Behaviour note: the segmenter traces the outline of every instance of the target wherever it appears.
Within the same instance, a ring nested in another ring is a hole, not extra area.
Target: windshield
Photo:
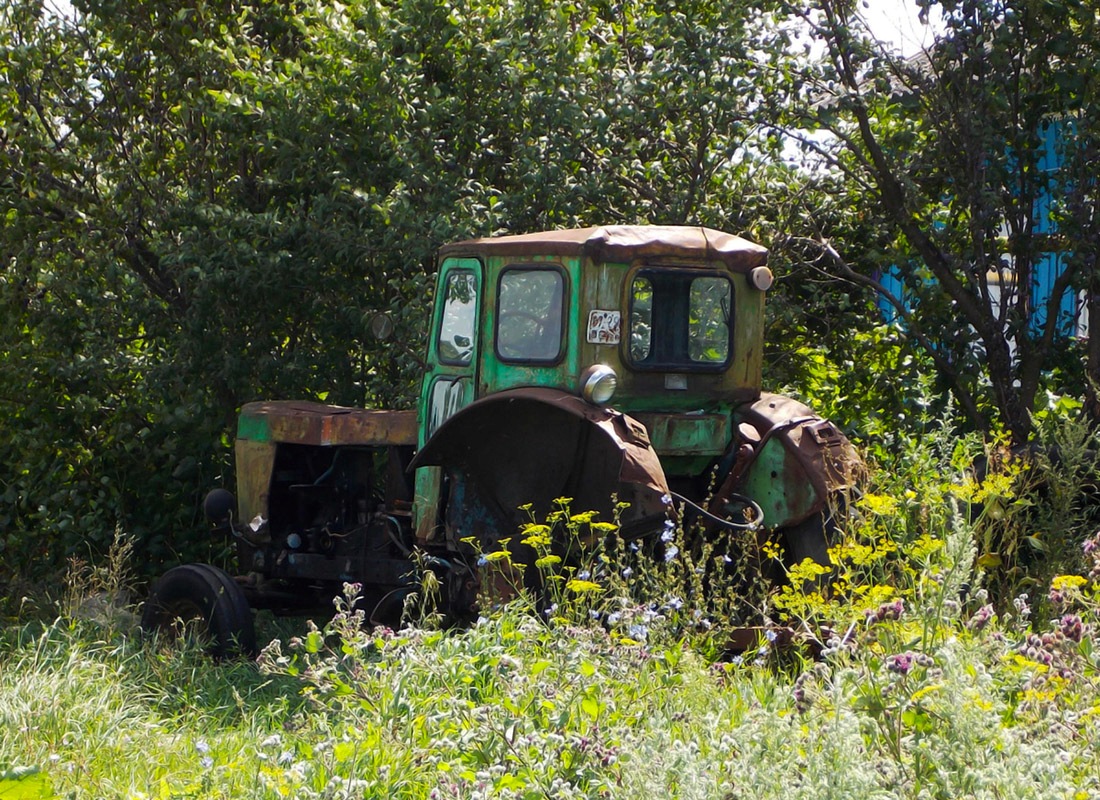
[[[564,282],[563,274],[557,267],[527,266],[510,266],[501,274],[497,314],[497,327],[496,344],[498,354],[503,361],[536,362],[554,362],[561,356]]]
[[[724,368],[730,361],[732,286],[727,277],[710,273],[703,274],[684,270],[652,270],[639,271],[631,283],[629,355],[631,363],[638,368],[686,370],[712,370]]]

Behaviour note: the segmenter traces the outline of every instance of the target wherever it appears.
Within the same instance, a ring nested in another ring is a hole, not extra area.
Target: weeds
[[[785,562],[775,542],[744,558],[730,541],[706,548],[691,531],[674,524],[650,540],[623,540],[615,523],[559,504],[547,520],[530,519],[513,541],[483,555],[482,617],[463,631],[445,631],[430,616],[431,583],[407,600],[418,622],[398,631],[370,626],[354,604],[357,586],[336,600],[333,618],[271,642],[258,663],[211,663],[193,646],[152,649],[131,635],[125,616],[80,613],[83,598],[125,586],[122,556],[106,571],[77,567],[54,624],[25,623],[0,632],[0,797],[317,798],[745,798],[1042,797],[1090,800],[1100,797],[1100,652],[1100,534],[1081,534],[1084,510],[1068,493],[1042,511],[1055,489],[1011,455],[998,456],[983,474],[970,470],[978,443],[946,430],[911,444],[880,469],[837,533],[828,565],[790,565],[785,585],[767,592],[754,584],[750,610],[772,622],[743,652],[729,652],[729,633],[746,615],[744,563],[767,569]],[[530,566],[539,576],[536,593],[521,592],[517,576]],[[1087,487],[1085,472],[1055,479]],[[1035,551],[1027,536],[1048,545]]]

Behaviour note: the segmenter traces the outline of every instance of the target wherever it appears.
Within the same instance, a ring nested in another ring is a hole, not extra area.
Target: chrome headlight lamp
[[[613,368],[600,364],[596,364],[585,369],[580,378],[580,394],[586,401],[599,405],[606,405],[612,398],[617,388],[617,376]]]

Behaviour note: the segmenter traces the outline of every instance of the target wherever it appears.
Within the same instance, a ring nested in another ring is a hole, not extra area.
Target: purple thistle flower
[[[1083,622],[1079,616],[1075,614],[1067,614],[1062,617],[1060,627],[1061,633],[1067,638],[1075,642],[1080,642],[1083,636],[1084,628]]]
[[[903,676],[908,674],[912,668],[914,659],[911,653],[907,652],[902,654],[891,655],[886,660],[886,666],[887,670]]]
[[[976,632],[984,629],[991,620],[993,615],[993,609],[991,604],[987,604],[978,609],[967,623],[968,629]]]

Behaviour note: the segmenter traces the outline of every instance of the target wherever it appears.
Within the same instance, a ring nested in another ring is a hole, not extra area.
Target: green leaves
[[[0,332],[0,484],[7,550],[22,555],[4,566],[26,575],[60,569],[68,555],[101,549],[119,523],[138,536],[141,564],[156,573],[164,560],[210,560],[222,544],[211,543],[194,509],[209,486],[231,482],[223,436],[242,402],[263,397],[304,397],[351,405],[407,406],[415,395],[434,253],[446,241],[503,231],[612,222],[701,222],[738,231],[757,215],[766,195],[753,184],[749,109],[763,102],[752,78],[752,28],[765,29],[754,4],[695,0],[673,12],[649,0],[606,8],[471,0],[443,5],[425,0],[230,4],[181,9],[156,1],[86,0],[69,21],[40,15],[37,1],[15,0],[0,9],[0,132],[0,302],[7,324]],[[362,319],[388,309],[397,329],[387,343],[368,336]]]
[[[1097,233],[1094,194],[1098,123],[1094,83],[1080,81],[1081,65],[1096,53],[1098,30],[1094,10],[1079,2],[923,3],[944,13],[943,32],[920,58],[903,59],[880,48],[846,3],[821,0],[813,4],[790,4],[789,18],[813,21],[814,36],[826,56],[796,59],[786,80],[778,82],[777,124],[802,138],[825,188],[840,192],[806,219],[816,241],[837,241],[843,258],[816,263],[846,281],[877,292],[913,345],[925,353],[971,426],[987,432],[1000,425],[1010,430],[1017,444],[1029,436],[1035,399],[1049,384],[1076,395],[1084,383],[1081,355],[1072,345],[1076,292],[1093,286],[1094,263],[1084,255]],[[1096,371],[1100,356],[1093,352],[1087,369]],[[809,260],[820,260],[823,246]]]
[[[40,771],[38,767],[16,767],[0,770],[0,800],[48,800],[56,796],[52,790],[48,776]]]

